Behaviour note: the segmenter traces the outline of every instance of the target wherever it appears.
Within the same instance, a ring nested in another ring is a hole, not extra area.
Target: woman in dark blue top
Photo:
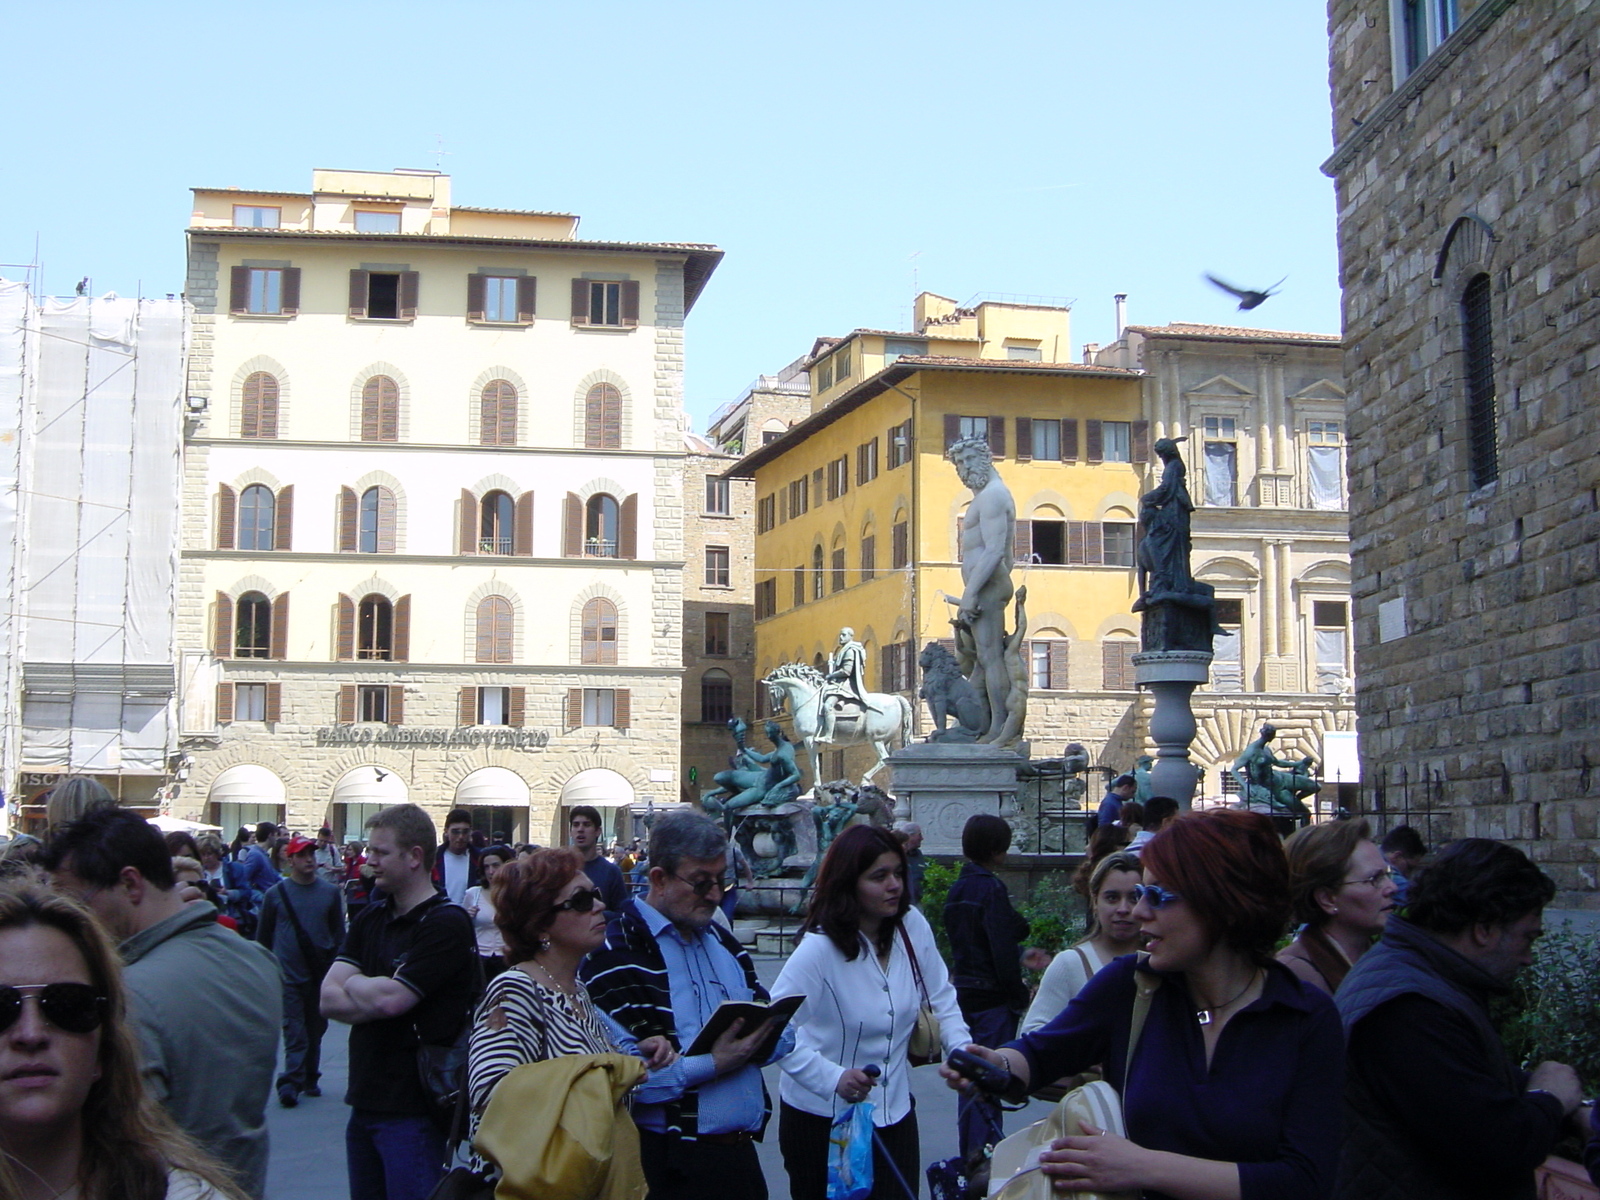
[[[1329,997],[1305,986],[1270,956],[1290,911],[1288,869],[1279,840],[1266,817],[1235,810],[1214,810],[1170,822],[1142,851],[1144,879],[1136,912],[1149,956],[1119,958],[1093,977],[1053,1022],[997,1051],[971,1048],[1012,1071],[1018,1091],[1105,1063],[1109,1080],[1123,1097],[1127,1139],[1103,1133],[1060,1139],[1043,1156],[1043,1167],[1059,1188],[1135,1192],[1178,1200],[1320,1200],[1331,1193],[1339,1144],[1344,1045],[1337,1013]],[[1123,1071],[1140,971],[1159,979],[1126,1079]],[[965,1084],[945,1068],[953,1087]]]

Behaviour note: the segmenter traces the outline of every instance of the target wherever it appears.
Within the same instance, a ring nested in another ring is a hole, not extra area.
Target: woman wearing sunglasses
[[[1308,826],[1294,833],[1284,844],[1289,863],[1294,919],[1303,926],[1296,938],[1276,956],[1303,981],[1327,993],[1334,993],[1352,966],[1370,948],[1387,923],[1397,889],[1381,850],[1371,839],[1370,827],[1365,820],[1343,820]]]
[[[1012,1073],[1015,1093],[1104,1062],[1107,1078],[1121,1095],[1127,1138],[1089,1128],[1084,1135],[1059,1139],[1042,1155],[1042,1168],[1059,1189],[1142,1192],[1149,1200],[1318,1200],[1331,1194],[1339,1146],[1344,1040],[1331,998],[1303,984],[1271,954],[1289,918],[1289,875],[1285,855],[1268,817],[1235,809],[1183,815],[1165,826],[1142,850],[1143,879],[1135,912],[1149,955],[1117,959],[1095,975],[1052,1022],[998,1050],[970,1048]],[[1156,984],[1130,1066],[1124,1067],[1139,984]],[[950,1085],[963,1090],[968,1084],[945,1067]]]
[[[115,950],[85,909],[62,896],[31,884],[15,883],[0,889],[0,1195],[30,1200],[245,1200],[219,1167],[187,1139],[144,1091],[136,1046],[125,1017],[125,995]]]

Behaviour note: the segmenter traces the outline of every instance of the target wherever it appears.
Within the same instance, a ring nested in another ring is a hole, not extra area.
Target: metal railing
[[[609,558],[618,557],[618,544],[614,541],[604,541],[597,539],[589,539],[584,544],[584,556]]]

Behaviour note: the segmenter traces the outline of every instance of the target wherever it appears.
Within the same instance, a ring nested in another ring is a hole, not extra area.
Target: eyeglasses
[[[1135,903],[1148,903],[1151,908],[1160,909],[1182,899],[1181,895],[1153,884],[1139,884],[1133,886],[1130,891]]]
[[[601,890],[596,888],[578,890],[566,900],[553,906],[555,911],[571,911],[582,914],[591,912],[598,905],[603,907],[604,896]]]
[[[1363,885],[1378,890],[1384,883],[1393,880],[1393,872],[1388,869],[1384,869],[1368,877],[1343,881],[1344,885]]]
[[[34,997],[45,1019],[52,1025],[65,1032],[83,1034],[91,1032],[101,1026],[109,1001],[90,984],[63,982],[48,984],[22,985],[0,987],[0,1034],[9,1029],[20,1019],[25,996]]]
[[[672,877],[686,884],[694,893],[698,897],[704,898],[713,888],[726,892],[726,888],[721,878],[711,877],[691,881],[675,874]]]

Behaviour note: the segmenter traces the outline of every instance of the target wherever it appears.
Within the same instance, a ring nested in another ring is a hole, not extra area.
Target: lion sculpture
[[[962,674],[954,655],[939,642],[929,642],[919,657],[919,665],[923,672],[923,681],[919,694],[927,702],[935,728],[928,740],[936,742],[971,742],[981,735],[987,725],[987,708],[983,698]],[[953,727],[947,724],[953,718],[955,723]]]

